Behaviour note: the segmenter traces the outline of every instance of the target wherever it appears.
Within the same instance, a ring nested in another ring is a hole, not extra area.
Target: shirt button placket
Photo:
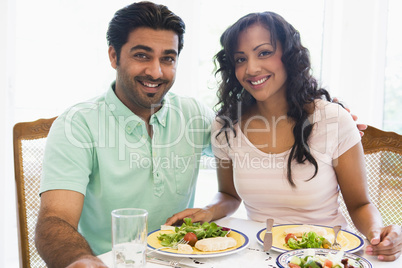
[[[158,151],[155,145],[155,142],[157,145],[158,132],[156,126],[157,125],[153,125],[154,130],[152,140],[151,147],[152,145],[151,151],[152,149],[153,166],[154,184],[155,194],[159,196],[163,194],[164,190],[163,183],[163,177],[160,170],[161,161],[163,161],[163,159],[158,159],[159,156],[160,158],[160,154],[158,154]]]

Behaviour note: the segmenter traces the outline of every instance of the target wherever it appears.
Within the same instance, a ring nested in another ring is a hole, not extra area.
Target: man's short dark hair
[[[185,24],[182,19],[171,11],[165,6],[160,4],[156,4],[151,2],[144,1],[131,4],[117,11],[112,19],[109,23],[107,34],[107,41],[109,46],[113,46],[117,55],[117,62],[119,62],[121,49],[124,44],[128,41],[128,37],[131,32],[137,28],[142,27],[148,27],[157,30],[171,30],[177,33],[179,41],[178,48],[178,54],[182,50],[184,41],[183,38],[185,30]]]

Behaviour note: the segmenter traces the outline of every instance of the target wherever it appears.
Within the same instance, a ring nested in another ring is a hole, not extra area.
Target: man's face
[[[150,28],[142,27],[134,30],[129,34],[128,41],[122,46],[119,63],[117,63],[117,56],[113,47],[109,47],[109,56],[112,67],[116,69],[117,73],[115,92],[117,96],[130,110],[139,115],[157,111],[165,95],[174,83],[176,72],[178,56],[178,36],[174,31],[166,30],[155,30]]]

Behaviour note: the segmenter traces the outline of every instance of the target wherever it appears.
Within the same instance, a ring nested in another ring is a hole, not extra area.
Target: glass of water
[[[112,246],[114,266],[116,268],[136,268],[145,266],[146,262],[146,254],[145,254],[147,242],[147,225],[148,213],[145,209],[129,208],[124,208],[120,209],[112,210]]]

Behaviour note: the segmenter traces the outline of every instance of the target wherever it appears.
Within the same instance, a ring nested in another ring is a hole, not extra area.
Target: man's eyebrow
[[[137,45],[133,47],[130,50],[131,52],[137,50],[144,50],[148,52],[152,52],[153,50],[152,48],[144,45]]]
[[[178,55],[178,52],[176,50],[172,49],[167,49],[169,50],[165,50],[164,53],[164,54],[168,55],[171,54]]]
[[[143,45],[137,45],[133,47],[130,50],[130,52],[137,50],[143,50],[148,52],[152,52],[154,51],[151,47]],[[163,54],[168,55],[172,54],[174,55],[178,55],[178,52],[174,49],[168,49],[164,51]]]

